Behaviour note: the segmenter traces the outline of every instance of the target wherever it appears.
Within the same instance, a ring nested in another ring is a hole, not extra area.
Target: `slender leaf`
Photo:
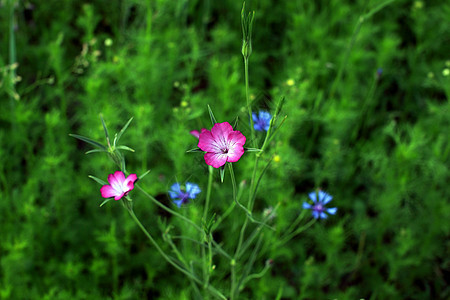
[[[133,118],[132,116],[119,132],[115,138],[114,143],[115,146],[117,142],[118,143],[121,137],[126,130],[133,119]]]
[[[233,126],[233,129],[236,129],[238,124],[239,118],[237,115],[233,123],[233,124],[232,128]]]
[[[194,148],[186,151],[188,153],[200,152],[204,153],[204,151],[197,147],[198,148]]]
[[[138,180],[140,180],[150,173],[151,170],[147,170],[147,171],[138,177]]]
[[[101,207],[110,201],[114,199],[113,198],[109,198],[105,200],[100,204],[100,208]]]
[[[210,116],[211,121],[213,126],[217,123],[216,119],[209,105],[207,105],[209,114]]]
[[[105,150],[108,149],[105,146],[98,142],[89,138],[80,135],[74,134],[69,134],[69,136],[73,137],[80,140],[90,144],[94,146],[95,147]]]
[[[132,152],[135,152],[135,150],[127,146],[121,145],[119,146],[117,146],[116,149],[124,150]]]
[[[256,148],[244,148],[244,151],[247,152],[260,152],[263,150]]]
[[[108,142],[109,145],[110,138],[109,140],[109,135],[108,130],[104,121],[103,116],[101,113],[100,116],[102,124],[104,130],[105,136]]]
[[[225,182],[224,181],[225,171],[225,165],[224,165],[219,169],[220,171],[221,183]]]
[[[89,154],[99,152],[108,152],[107,150],[101,149],[92,149],[94,150],[90,150],[86,152],[85,153],[85,154]]]
[[[104,181],[103,180],[96,177],[92,175],[89,175],[88,177],[100,184],[103,185],[108,185],[108,183]]]

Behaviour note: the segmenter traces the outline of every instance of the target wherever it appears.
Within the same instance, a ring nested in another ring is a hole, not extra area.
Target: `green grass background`
[[[140,174],[151,168],[151,172],[140,184],[160,201],[171,206],[167,191],[173,182],[196,181],[204,191],[193,203],[179,211],[200,223],[208,173],[201,154],[184,153],[197,144],[188,131],[210,126],[206,104],[211,105],[218,120],[231,122],[239,115],[238,129],[250,138],[246,109],[241,43],[240,12],[243,2],[235,0],[149,1],[2,0],[0,4],[0,299],[193,299],[188,279],[165,263],[116,201],[101,208],[100,186],[86,176],[93,175],[103,179],[116,170],[108,159],[100,154],[83,155],[90,147],[68,136],[72,132],[104,141],[100,112],[112,132],[118,131],[131,116],[135,118],[121,141],[137,151],[126,155],[128,171]],[[250,281],[241,294],[241,299],[340,299],[448,299],[450,262],[450,171],[450,74],[450,3],[446,1],[348,1],[287,1],[251,0],[245,5],[256,12],[250,68],[250,86],[254,108],[272,111],[282,95],[287,99],[282,113],[288,118],[268,151],[281,159],[271,164],[256,200],[255,211],[282,203],[272,225],[278,230],[268,234],[254,270],[263,269],[266,259],[273,259],[273,267],[262,279]],[[332,195],[338,214],[320,222],[279,249],[271,247],[270,239],[276,239],[300,213],[308,192],[320,187]],[[160,243],[162,223],[174,224],[174,234],[187,229],[136,192],[135,211]],[[244,214],[236,210],[229,218],[228,227],[217,228],[215,239],[234,248]],[[222,185],[216,173],[211,208],[220,215],[232,201],[229,179]],[[246,153],[234,167],[238,181],[250,180],[254,154]],[[214,277],[220,288],[226,288],[227,266],[219,259]],[[189,244],[179,244],[189,256]]]

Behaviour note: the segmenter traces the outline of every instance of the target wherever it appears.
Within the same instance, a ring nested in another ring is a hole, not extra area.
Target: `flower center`
[[[323,205],[319,203],[320,204],[316,204],[314,207],[315,210],[319,212],[323,212],[324,210],[324,209]]]
[[[228,153],[228,149],[226,148],[225,148],[221,149],[221,150],[223,154],[227,154]]]

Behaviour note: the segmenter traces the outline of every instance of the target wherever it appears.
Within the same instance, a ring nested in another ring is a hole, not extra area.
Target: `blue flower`
[[[306,209],[311,209],[313,217],[317,219],[325,219],[329,216],[326,213],[333,215],[337,212],[337,208],[336,207],[332,208],[326,208],[325,205],[330,202],[333,198],[333,197],[325,192],[321,191],[318,191],[318,193],[314,192],[309,193],[309,198],[313,201],[312,205],[306,202],[303,203],[303,208]]]
[[[183,204],[189,203],[189,199],[195,199],[196,197],[201,191],[198,185],[194,183],[186,182],[185,188],[179,185],[181,184],[177,183],[173,184],[170,189],[169,194],[172,199],[174,199],[173,201],[179,208]]]
[[[258,131],[263,131],[263,130],[267,131],[269,129],[270,123],[272,117],[270,113],[265,111],[259,111],[259,112],[258,116],[257,114],[253,112],[252,114],[252,118],[254,123],[254,129]]]

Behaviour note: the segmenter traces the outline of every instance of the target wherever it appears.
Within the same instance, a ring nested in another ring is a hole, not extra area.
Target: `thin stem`
[[[197,283],[201,285],[204,283],[200,280],[194,275],[189,271],[183,268],[177,264],[168,256],[165,253],[142,224],[134,213],[133,209],[132,208],[128,206],[127,208],[132,218],[137,224],[141,229],[150,241],[152,244],[168,263]],[[218,298],[226,300],[226,297],[221,293],[217,290],[211,286],[207,286],[206,288],[213,294]]]
[[[214,246],[213,250],[218,253],[222,255],[227,258],[227,259],[232,260],[232,257],[225,251],[222,248],[218,243],[213,240],[211,240],[213,246]],[[205,248],[207,247],[202,243],[194,239],[188,237],[182,236],[173,236],[172,239],[178,239],[190,241],[197,244]]]
[[[365,19],[364,14],[366,10],[367,6],[370,1],[367,1],[365,5],[363,10],[363,14],[358,18],[358,23],[356,24],[354,32],[353,32],[349,46],[345,54],[344,60],[342,64],[340,65],[337,76],[332,85],[329,98],[332,99],[333,97],[338,84],[339,83],[342,76],[344,70],[348,62],[349,57],[355,43],[360,30],[363,23]]]
[[[242,209],[243,209],[249,218],[256,222],[253,218],[252,219],[251,213],[247,208],[237,201],[237,187],[234,173],[232,163],[228,163],[228,166],[230,171],[230,175],[232,183],[233,191],[233,199],[236,204]]]
[[[252,110],[249,93],[249,71],[248,73],[249,65],[248,58],[244,57],[245,77],[245,78],[246,100],[250,122],[251,136],[253,144],[253,147],[256,147],[256,143],[254,126],[253,121],[252,114]]]
[[[246,279],[252,268],[257,256],[261,246],[261,243],[263,239],[263,234],[261,234],[257,242],[247,263],[246,264],[246,268],[238,284],[237,289],[237,296],[238,296],[240,291],[244,288],[244,284],[246,281]]]
[[[279,247],[283,245],[294,237],[314,224],[317,220],[314,218],[309,222],[304,225],[305,226],[300,227],[295,231],[281,239],[276,245]]]
[[[237,259],[244,253],[261,231],[263,226],[267,226],[266,224],[269,220],[271,216],[278,208],[280,204],[281,203],[278,203],[273,210],[272,214],[267,215],[263,222],[259,224],[259,226],[254,230],[240,250],[240,252],[237,252],[235,258],[236,259]]]
[[[209,171],[208,183],[207,190],[205,204],[203,214],[203,222],[206,222],[207,215],[209,207],[210,198],[211,194],[213,177],[213,169],[210,165],[208,169]],[[205,285],[208,285],[211,266],[206,257],[205,248],[203,247],[202,246],[201,251],[203,263],[203,277],[205,281]],[[208,242],[208,246],[210,249],[211,244],[212,243]],[[203,240],[203,235],[201,238],[202,242]],[[204,234],[203,232],[202,235]]]
[[[176,246],[173,242],[171,237],[169,235],[165,240],[167,241],[176,255],[179,261],[183,264],[186,269],[189,269],[190,267],[190,271],[193,275],[194,273],[194,272],[192,264],[189,266],[184,258]],[[201,294],[199,291],[197,286],[195,282],[192,278],[189,278],[191,285],[193,289],[200,298],[201,298]]]
[[[187,218],[173,210],[164,205],[154,198],[154,197],[149,194],[138,185],[135,185],[141,192],[153,202],[160,207],[173,215],[179,218],[192,225],[197,231],[202,232],[204,231],[196,224]]]

